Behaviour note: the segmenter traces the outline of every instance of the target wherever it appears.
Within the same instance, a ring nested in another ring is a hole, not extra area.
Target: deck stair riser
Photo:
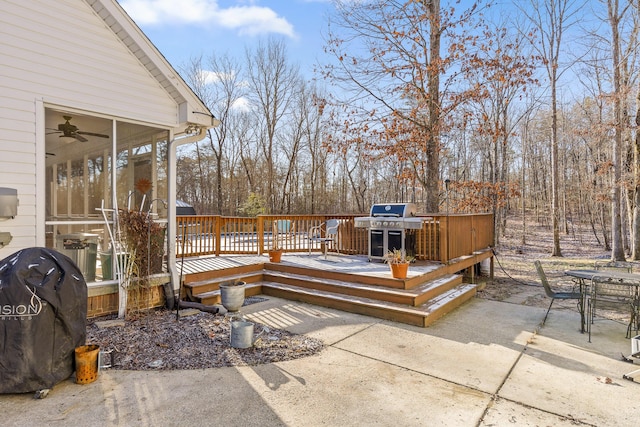
[[[493,255],[493,251],[489,249],[477,252],[471,255],[464,256],[454,259],[445,267],[445,271],[449,273],[456,273],[466,269],[472,269],[473,266],[478,264],[487,259],[490,259]]]
[[[244,273],[226,275],[194,282],[187,282],[183,285],[185,293],[190,300],[196,300],[198,296],[205,294],[209,292],[219,290],[219,284],[231,281],[243,281],[247,283],[255,283],[263,280],[263,274],[261,270],[260,272],[252,272],[248,274]]]
[[[252,265],[230,266],[207,271],[204,271],[196,273],[185,274],[183,283],[203,282],[211,279],[216,280],[222,275],[239,275],[255,273],[262,273],[263,269],[263,264],[254,264]]]
[[[336,271],[308,269],[301,267],[294,266],[283,263],[269,263],[265,265],[265,270],[304,275],[312,277],[328,278],[334,280],[341,281],[393,288],[406,289],[411,286],[415,286],[420,283],[409,279],[400,280],[392,278],[390,274],[388,278],[382,277],[374,277],[363,275],[357,275]]]
[[[220,290],[218,289],[201,294],[196,295],[194,299],[198,302],[207,305],[213,305],[221,303],[220,294]],[[245,297],[254,296],[263,294],[262,283],[264,282],[259,282],[255,283],[247,283],[245,287]]]
[[[291,300],[306,302],[312,304],[370,316],[423,327],[427,326],[475,296],[477,286],[469,284],[461,285],[441,294],[437,297],[418,307],[411,307],[367,298],[363,298],[303,288],[272,282],[264,282],[262,286],[263,294]]]
[[[310,289],[315,289],[323,291],[373,299],[407,305],[416,306],[424,303],[428,300],[462,283],[462,275],[448,275],[436,280],[427,281],[420,286],[409,290],[383,287],[375,285],[369,285],[347,281],[335,280],[317,277],[266,270],[264,274],[264,280],[268,282],[275,282]]]

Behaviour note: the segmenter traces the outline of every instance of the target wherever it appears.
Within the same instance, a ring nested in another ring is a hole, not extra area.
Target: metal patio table
[[[640,315],[639,311],[640,305],[640,274],[636,274],[609,270],[596,270],[585,269],[581,270],[569,270],[565,271],[565,275],[575,278],[579,282],[581,298],[580,302],[581,318],[581,331],[584,332],[585,324],[584,308],[587,297],[595,298],[594,305],[597,301],[597,295],[592,290],[593,281],[602,282],[609,282],[616,285],[622,285],[631,287],[630,297],[633,298],[632,307],[631,318],[627,333],[627,338],[630,332],[632,325],[635,321],[637,330]],[[591,322],[591,319],[586,320]]]

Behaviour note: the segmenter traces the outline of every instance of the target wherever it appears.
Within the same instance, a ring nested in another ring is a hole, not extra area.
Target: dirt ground
[[[527,223],[525,233],[521,218],[510,218],[507,222],[507,232],[500,236],[499,243],[495,249],[494,268],[494,281],[488,281],[485,289],[480,292],[478,297],[547,308],[550,301],[545,295],[533,264],[534,260],[540,260],[547,276],[554,289],[560,291],[570,291],[575,289],[575,283],[563,274],[566,269],[593,269],[596,261],[604,262],[611,259],[611,251],[606,251],[587,227],[573,226],[569,233],[561,233],[561,257],[552,257],[553,242],[551,225],[546,226],[531,222]],[[626,315],[615,312],[598,311],[606,317],[623,321]],[[574,301],[555,301],[553,308],[574,308]],[[640,263],[633,262],[635,271],[640,268]]]

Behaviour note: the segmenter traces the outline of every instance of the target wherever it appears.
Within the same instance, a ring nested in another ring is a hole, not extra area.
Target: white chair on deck
[[[319,225],[310,228],[308,233],[309,243],[309,256],[311,255],[312,245],[313,242],[318,242],[324,245],[324,258],[327,259],[328,246],[331,245],[334,249],[337,242],[338,232],[340,223],[338,219],[330,219]]]
[[[281,249],[289,249],[293,246],[295,239],[295,223],[290,220],[274,220],[272,229],[273,231],[274,247]]]

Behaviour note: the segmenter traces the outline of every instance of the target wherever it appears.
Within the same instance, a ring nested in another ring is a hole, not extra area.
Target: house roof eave
[[[209,109],[193,91],[179,74],[118,3],[116,0],[84,0],[123,43],[175,101],[178,106],[176,129],[192,124],[208,128],[217,126],[217,121]]]

